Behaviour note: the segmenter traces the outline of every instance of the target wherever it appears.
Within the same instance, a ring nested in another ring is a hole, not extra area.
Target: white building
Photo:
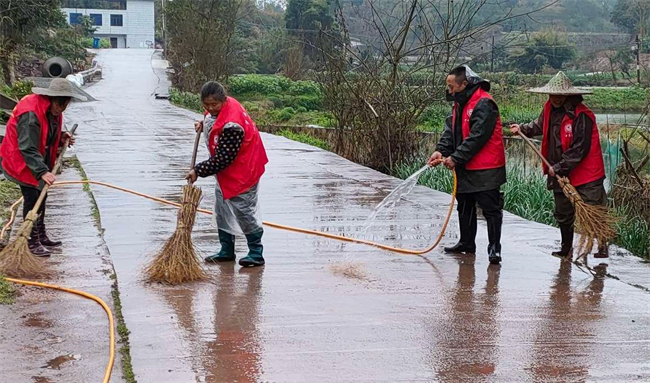
[[[154,0],[62,0],[62,10],[66,15],[68,22],[72,25],[77,24],[83,15],[89,16],[97,29],[93,37],[103,38],[109,40],[113,48],[150,48],[154,46],[155,36]]]

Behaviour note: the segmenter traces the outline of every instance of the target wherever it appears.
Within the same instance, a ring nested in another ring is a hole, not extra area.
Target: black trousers
[[[24,198],[23,207],[23,219],[25,219],[27,215],[34,207],[40,195],[41,191],[37,188],[24,186],[20,186],[23,198]],[[39,215],[39,222],[43,222],[45,214],[46,206],[47,194],[38,211]]]
[[[477,229],[477,203],[481,208],[484,216],[487,222],[489,242],[490,246],[495,246],[497,251],[501,251],[500,237],[503,218],[503,206],[504,202],[503,195],[498,188],[497,189],[471,193],[463,193],[457,194],[456,198],[458,203],[457,209],[459,217],[460,229],[461,235],[460,242],[466,246],[472,248],[476,248],[475,240]]]

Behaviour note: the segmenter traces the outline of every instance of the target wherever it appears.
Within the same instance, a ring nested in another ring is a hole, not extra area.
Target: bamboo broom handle
[[[190,170],[195,168],[196,163],[198,148],[200,141],[201,135],[203,131],[203,127],[202,127],[197,131],[196,135],[193,149],[193,153],[191,162],[191,166]],[[190,180],[188,180],[188,184],[190,184]]]
[[[56,160],[55,165],[52,171],[52,174],[56,174],[61,166],[63,157],[67,149],[69,141],[69,138],[66,138],[62,149]],[[40,194],[39,198],[30,213],[37,213],[37,212],[46,196],[50,186],[46,184]],[[69,132],[73,136],[79,124],[74,124]]]
[[[537,146],[527,137],[519,131],[518,133],[521,138],[527,143],[542,160],[550,169],[552,166],[548,161],[542,154]]]

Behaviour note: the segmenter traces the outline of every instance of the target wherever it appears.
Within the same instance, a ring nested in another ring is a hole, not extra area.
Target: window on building
[[[103,9],[126,10],[127,8],[127,0],[62,0],[62,7],[65,8],[97,9]]]
[[[112,15],[110,16],[111,26],[123,26],[123,15]]]
[[[70,24],[73,25],[77,25],[81,23],[82,15],[81,13],[70,13]]]
[[[102,26],[102,14],[89,14],[89,16],[91,19],[93,23],[93,25],[98,26]]]

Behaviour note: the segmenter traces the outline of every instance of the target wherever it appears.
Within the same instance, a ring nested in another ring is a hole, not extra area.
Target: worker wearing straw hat
[[[23,219],[32,210],[45,184],[52,185],[57,177],[51,172],[55,164],[58,151],[66,137],[70,137],[70,145],[74,145],[74,138],[67,132],[62,132],[63,120],[63,113],[73,98],[83,101],[88,100],[76,90],[76,86],[67,80],[58,78],[52,80],[48,88],[33,88],[31,94],[24,97],[13,110],[6,128],[6,135],[0,147],[1,166],[6,178],[19,185],[24,199],[23,206]],[[39,219],[35,222],[28,242],[30,251],[34,256],[45,257],[52,255],[50,249],[61,246],[62,242],[51,240],[47,234],[45,224],[45,200],[39,209]]]
[[[429,162],[433,167],[445,156],[444,164],[447,168],[456,170],[458,182],[457,197],[461,238],[455,246],[443,248],[447,253],[475,253],[476,249],[475,239],[477,230],[477,203],[481,208],[487,223],[489,244],[488,253],[490,263],[497,264],[501,262],[501,238],[503,199],[500,186],[506,182],[505,155],[500,117],[497,105],[489,94],[490,83],[482,79],[467,66],[463,65],[452,70],[447,77],[448,99],[454,101],[452,118],[448,120],[442,135]]]
[[[543,87],[531,89],[528,92],[535,93],[548,94],[549,98],[537,120],[521,125],[516,124],[510,125],[513,133],[521,133],[528,137],[542,136],[542,153],[552,166],[549,168],[543,164],[544,173],[550,175],[547,179],[547,187],[554,192],[555,206],[554,215],[561,231],[561,250],[552,253],[556,256],[565,257],[572,256],[574,231],[575,211],[571,201],[567,198],[555,176],[567,177],[585,202],[592,205],[607,205],[607,197],[604,185],[605,171],[600,142],[599,132],[594,114],[583,102],[583,95],[592,92],[574,87],[568,77],[561,71]],[[600,244],[596,258],[608,258],[607,244]]]
[[[262,238],[263,228],[259,212],[259,182],[268,160],[258,129],[242,105],[232,97],[228,97],[225,88],[218,82],[211,81],[203,85],[201,97],[205,110],[205,120],[195,124],[196,131],[203,129],[206,143],[211,154],[209,159],[196,165],[186,177],[192,184],[200,177],[216,176],[216,196],[214,217],[218,228],[218,234],[221,247],[220,252],[205,258],[205,262],[235,262],[235,234],[242,234],[246,237],[249,250],[248,255],[239,261],[240,266],[251,267],[264,265]]]

